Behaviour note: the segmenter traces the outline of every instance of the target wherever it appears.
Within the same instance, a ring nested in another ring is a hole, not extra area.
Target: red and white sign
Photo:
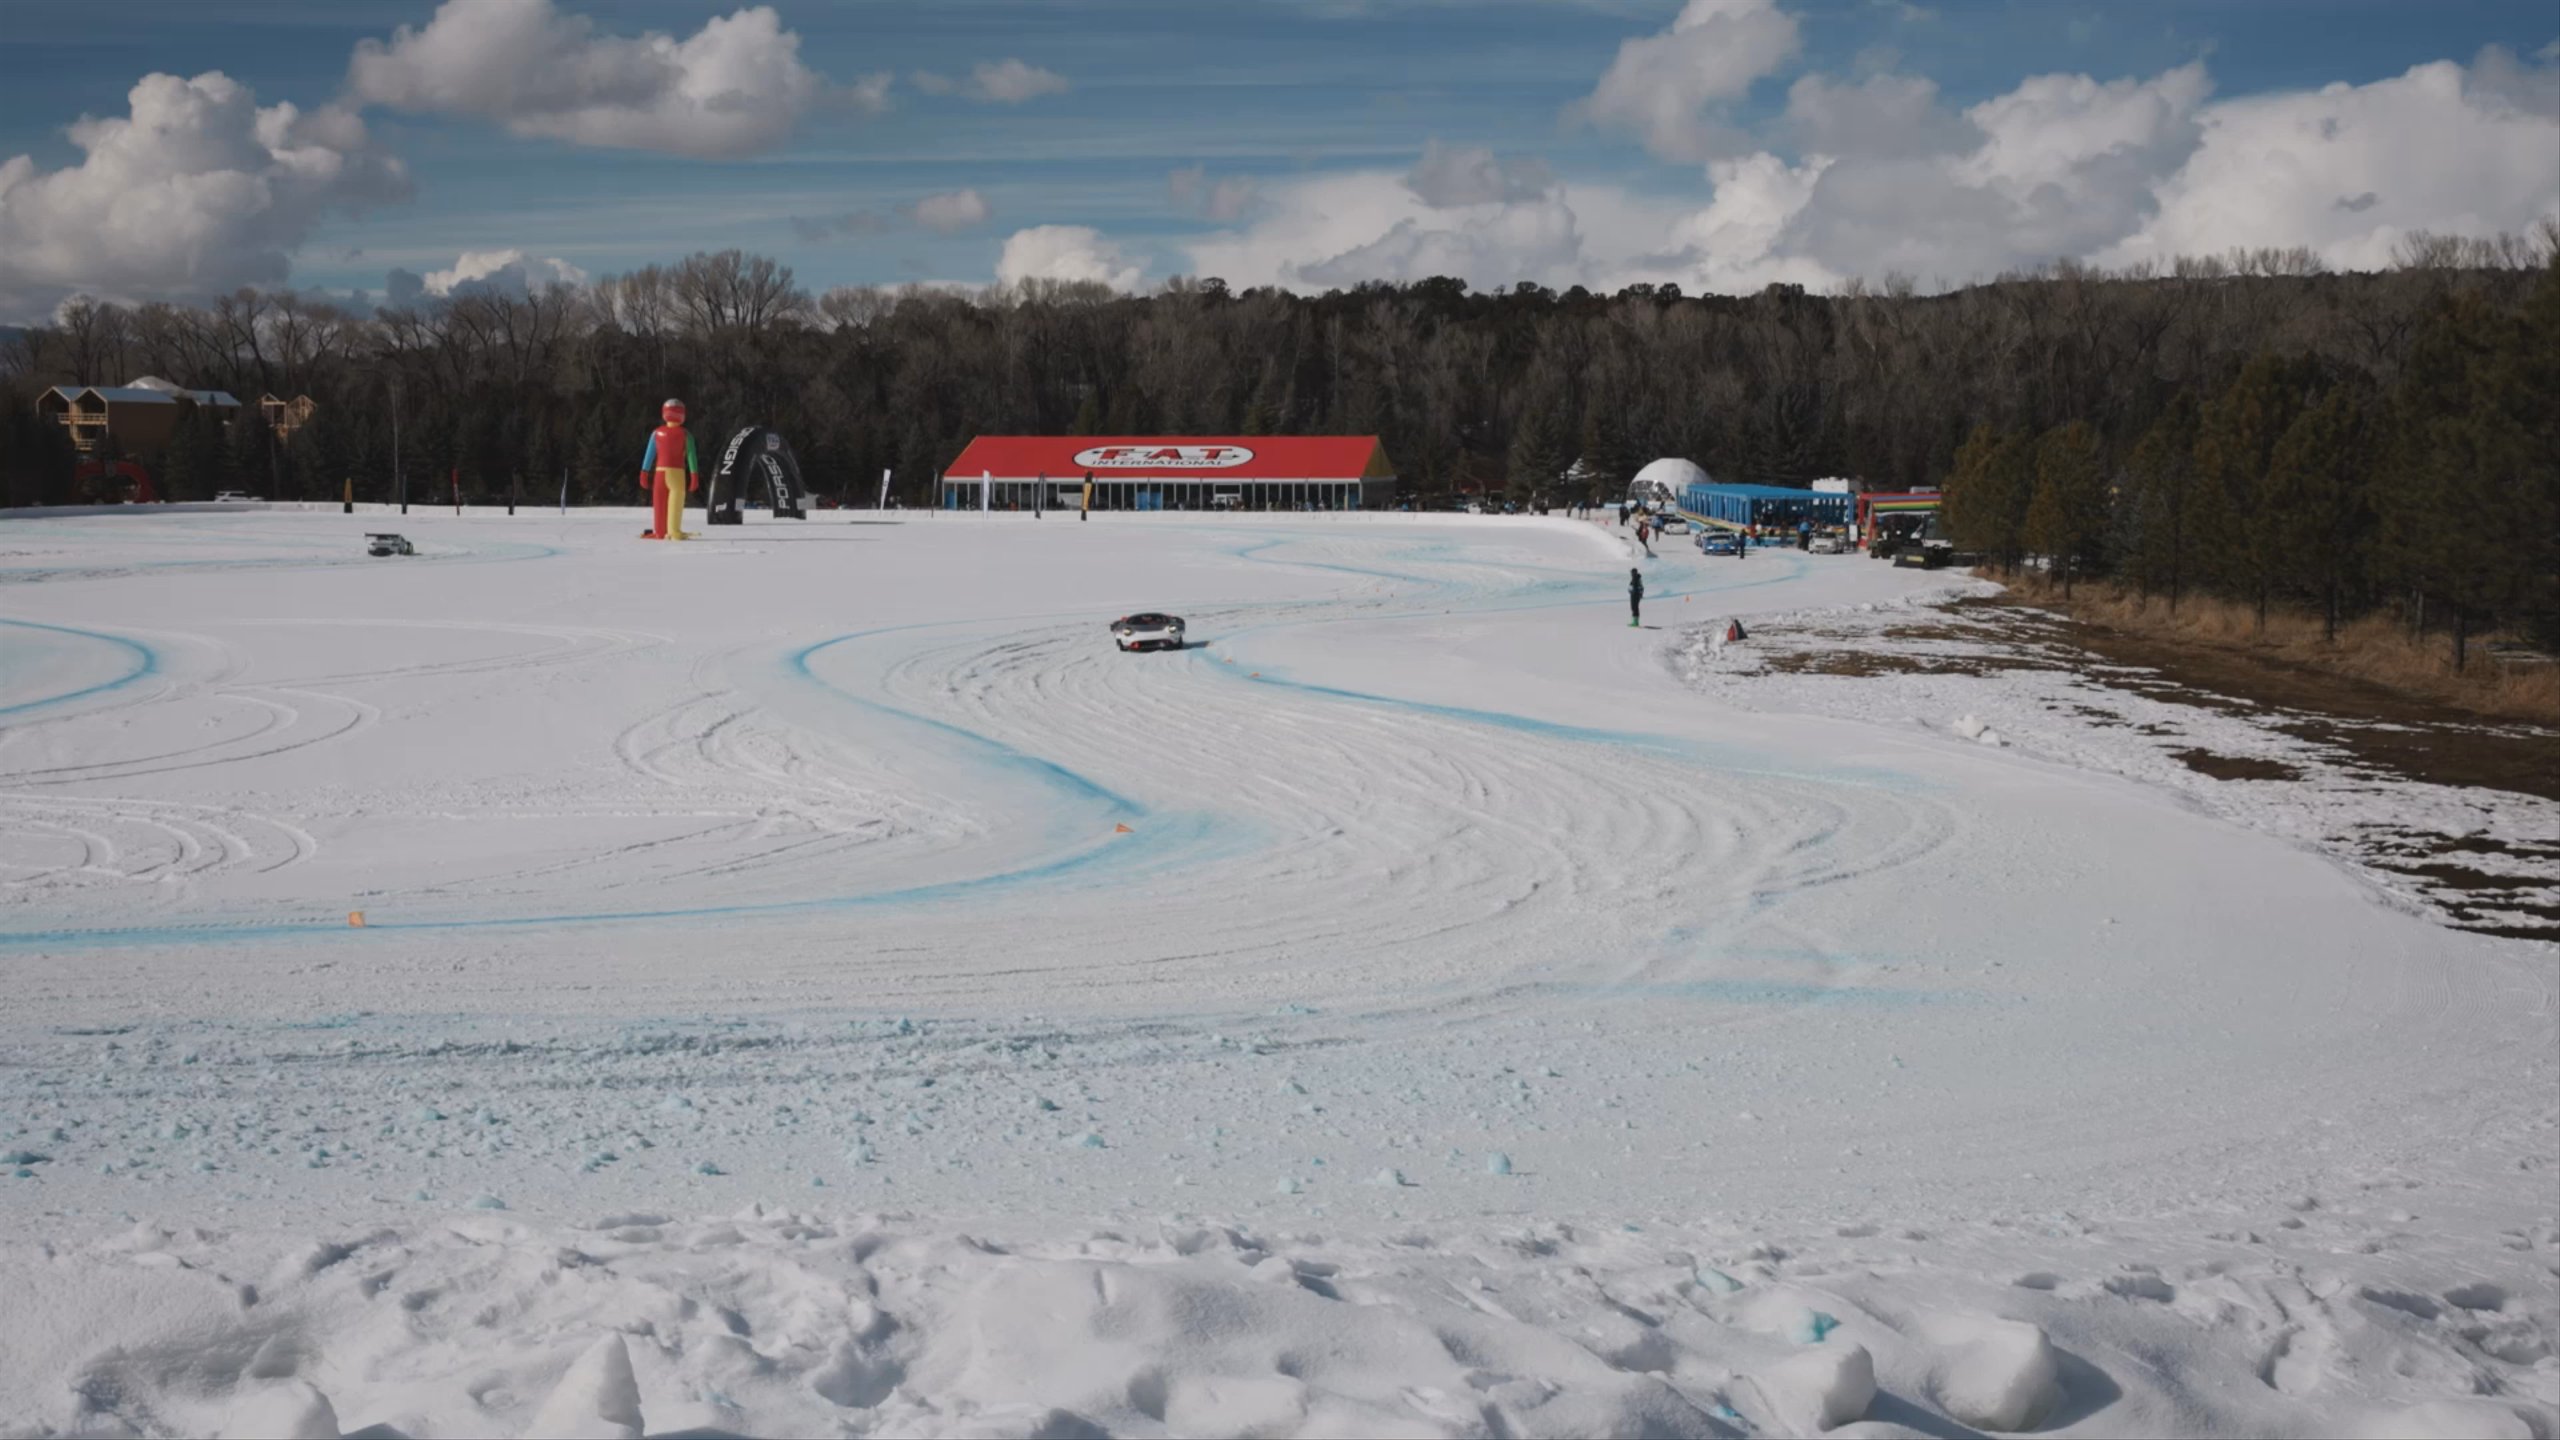
[[[1078,479],[1089,474],[1098,482],[1144,484],[1153,479],[1171,481],[1342,483],[1391,479],[1394,473],[1375,436],[978,436],[943,471],[954,481],[978,482],[982,474],[999,483]]]
[[[1165,471],[1226,469],[1244,466],[1254,458],[1254,451],[1239,445],[1204,444],[1145,443],[1100,445],[1081,450],[1072,457],[1073,464],[1080,469]]]

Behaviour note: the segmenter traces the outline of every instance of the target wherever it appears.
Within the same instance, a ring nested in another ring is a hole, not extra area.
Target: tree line
[[[2560,258],[2547,262],[2518,304],[2489,287],[2452,289],[2437,297],[2391,368],[2354,367],[2313,349],[2255,354],[2220,386],[2180,386],[2141,431],[2113,434],[2077,417],[2041,429],[1979,422],[1954,453],[1945,484],[1948,538],[2013,573],[2024,563],[2042,567],[2067,593],[2081,576],[2111,574],[2175,609],[2183,595],[2202,592],[2253,606],[2262,627],[2271,603],[2299,604],[2318,612],[2331,639],[2344,619],[2392,605],[2419,631],[2436,621],[2449,633],[2455,668],[2465,665],[2471,636],[2487,626],[2515,625],[2547,644],[2560,640]]]
[[[2557,224],[2530,238],[2409,237],[2388,271],[2331,274],[2306,250],[2260,250],[2117,271],[2065,263],[1935,295],[1894,277],[1821,295],[1781,284],[1751,295],[1685,295],[1674,285],[1477,292],[1448,277],[1303,295],[1185,278],[1141,297],[1087,285],[1035,283],[980,292],[846,287],[814,296],[775,260],[730,250],[528,295],[484,292],[365,312],[297,293],[245,290],[199,305],[75,302],[0,347],[0,494],[10,504],[80,501],[61,427],[36,416],[35,397],[49,384],[112,384],[150,373],[250,402],[228,431],[197,415],[158,465],[161,493],[182,500],[234,488],[277,498],[390,500],[399,474],[416,500],[535,498],[630,504],[641,445],[663,398],[683,397],[707,449],[748,422],[778,426],[818,492],[868,504],[885,469],[905,504],[929,503],[938,471],[977,433],[1164,434],[1379,433],[1407,495],[1429,502],[1456,493],[1569,496],[1562,476],[1609,494],[1652,457],[1685,455],[1719,478],[1794,486],[1837,474],[1895,488],[1947,483],[1958,533],[2009,565],[2058,556],[2061,579],[2108,570],[2164,592],[2312,599],[2339,612],[2416,596],[2453,624],[2550,623],[2549,503],[2525,454],[2550,436],[2548,277],[2560,240]],[[262,394],[312,396],[318,413],[284,444],[254,414]]]

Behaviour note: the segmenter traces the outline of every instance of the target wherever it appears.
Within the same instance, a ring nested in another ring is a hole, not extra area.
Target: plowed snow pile
[[[676,546],[636,541],[637,517],[244,513],[9,520],[0,561],[0,1434],[2059,1434],[2560,1433],[2560,1045],[2553,946],[2442,929],[2345,867],[2146,785],[1905,719],[1751,713],[1682,685],[1665,655],[1692,621],[1894,603],[1944,581],[1847,557],[1632,558],[1614,528],[1514,518],[906,516],[904,524],[754,522]],[[1186,616],[1190,650],[1118,655],[1104,624],[1141,608]],[[418,556],[366,559],[360,533],[391,527]],[[1625,623],[1629,564],[1646,567],[1645,627]]]

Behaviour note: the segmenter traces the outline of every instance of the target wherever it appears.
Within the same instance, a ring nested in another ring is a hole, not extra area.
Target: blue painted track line
[[[0,706],[0,717],[67,703],[118,689],[156,673],[159,666],[158,653],[141,642],[120,636],[63,626],[0,618],[0,626],[60,634],[101,642],[128,652],[131,658],[130,668],[113,678],[57,694]]]

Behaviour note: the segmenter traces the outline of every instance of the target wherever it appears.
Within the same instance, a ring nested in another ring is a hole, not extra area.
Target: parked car
[[[1846,544],[1842,537],[1834,532],[1815,535],[1811,540],[1808,548],[1810,553],[1817,554],[1835,555],[1845,553],[1847,548]]]
[[[1684,516],[1673,514],[1658,516],[1655,521],[1657,532],[1663,534],[1687,534],[1693,528]]]
[[[1738,554],[1740,550],[1740,540],[1733,532],[1718,528],[1706,530],[1697,537],[1696,546],[1703,554],[1730,556]]]
[[[1152,612],[1144,612],[1118,618],[1110,624],[1117,648],[1124,652],[1154,649],[1181,649],[1185,647],[1185,623],[1180,617]]]
[[[374,557],[415,555],[414,546],[404,536],[393,533],[369,533],[366,538],[368,542],[367,554]]]
[[[223,491],[217,493],[214,499],[215,503],[247,503],[252,501],[253,497],[246,492],[234,491]]]

